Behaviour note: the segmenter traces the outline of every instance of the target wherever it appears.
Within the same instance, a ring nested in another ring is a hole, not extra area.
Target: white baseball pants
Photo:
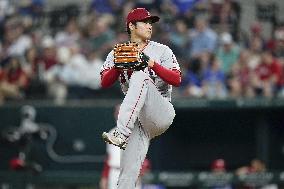
[[[134,189],[140,172],[141,166],[146,156],[151,139],[161,134],[167,130],[172,123],[175,116],[175,111],[172,104],[166,98],[161,95],[156,86],[148,75],[142,71],[134,71],[130,79],[128,91],[121,105],[118,117],[117,124],[118,129],[125,135],[129,135],[128,145],[121,155],[121,168],[118,183],[118,189]]]

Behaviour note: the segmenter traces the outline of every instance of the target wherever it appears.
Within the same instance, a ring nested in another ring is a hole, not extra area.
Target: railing
[[[258,186],[262,186],[270,184],[284,184],[284,172],[279,171],[275,172],[265,172],[242,175],[237,175],[231,172],[225,173],[199,172],[158,172],[150,173],[146,174],[143,178],[143,183],[151,183],[160,184],[166,187],[186,187],[193,186],[202,187],[223,186],[227,185]],[[10,186],[11,189],[22,187],[29,184],[32,184],[36,186],[40,186],[47,185],[54,186],[58,185],[62,186],[66,185],[71,186],[81,186],[88,185],[97,186],[99,182],[100,176],[100,172],[94,171],[47,171],[37,175],[21,172],[6,172],[2,171],[0,174],[0,184]]]

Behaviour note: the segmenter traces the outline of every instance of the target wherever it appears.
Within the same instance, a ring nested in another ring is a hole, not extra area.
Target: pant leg
[[[150,143],[150,139],[165,132],[169,127],[173,121],[175,114],[174,108],[170,102],[160,94],[152,80],[143,72],[136,72],[131,78],[130,87],[127,94],[131,96],[126,96],[121,106],[118,123],[127,123],[131,123],[128,127],[132,133],[130,136],[126,149],[122,152],[121,161],[121,170],[118,185],[118,189],[134,189],[139,175],[142,164],[146,156]],[[133,84],[137,85],[133,89]],[[125,121],[125,117],[127,117],[128,121]],[[119,125],[123,128],[123,124]]]
[[[118,189],[134,189],[140,173],[140,170],[144,161],[149,147],[150,139],[150,138],[138,121],[135,121],[135,126],[131,135],[130,135],[128,143],[126,149],[122,151],[121,158],[121,167],[120,174],[118,182]]]
[[[110,168],[110,170],[108,180],[108,189],[117,189],[117,185],[119,174],[120,173],[119,169],[115,168]]]
[[[129,82],[129,87],[124,99],[120,107],[119,113],[118,115],[117,126],[120,132],[125,135],[129,136],[133,130],[135,121],[136,121],[141,109],[144,105],[148,89],[148,84],[151,80],[151,78],[146,74],[142,71],[136,71],[134,72],[133,72]]]
[[[175,116],[175,112],[173,107],[171,103],[167,99],[162,96],[151,79],[147,74],[142,71],[137,71],[132,74],[130,81],[128,91],[120,107],[117,123],[118,128],[124,135],[129,136],[133,130],[134,124],[138,117],[141,120],[142,124],[148,126],[147,132],[152,133],[153,137],[159,135],[165,131],[171,124]]]
[[[162,96],[154,84],[150,82],[148,85],[148,89],[144,105],[141,110],[139,114],[139,120],[143,127],[150,137],[151,138],[153,138],[163,133],[169,128],[173,121],[175,116],[175,111],[173,106],[168,100],[168,99]]]

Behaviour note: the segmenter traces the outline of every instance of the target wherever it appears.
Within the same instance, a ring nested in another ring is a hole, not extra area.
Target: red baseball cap
[[[224,164],[226,164],[224,159],[217,159],[213,161],[211,167],[212,170],[225,170],[226,169],[226,165]]]
[[[153,23],[158,22],[160,18],[157,16],[151,16],[150,12],[148,11],[144,8],[136,8],[134,9],[130,12],[129,13],[127,17],[126,25],[128,28],[129,23],[131,22],[131,23],[139,21],[148,20],[149,18],[152,22]]]

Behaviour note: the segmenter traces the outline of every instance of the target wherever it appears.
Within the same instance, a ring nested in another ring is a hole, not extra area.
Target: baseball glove
[[[147,67],[148,65],[149,57],[142,52],[141,53],[138,49],[138,44],[133,42],[127,42],[129,43],[116,44],[114,48],[114,64],[116,69],[125,70],[141,70]]]

